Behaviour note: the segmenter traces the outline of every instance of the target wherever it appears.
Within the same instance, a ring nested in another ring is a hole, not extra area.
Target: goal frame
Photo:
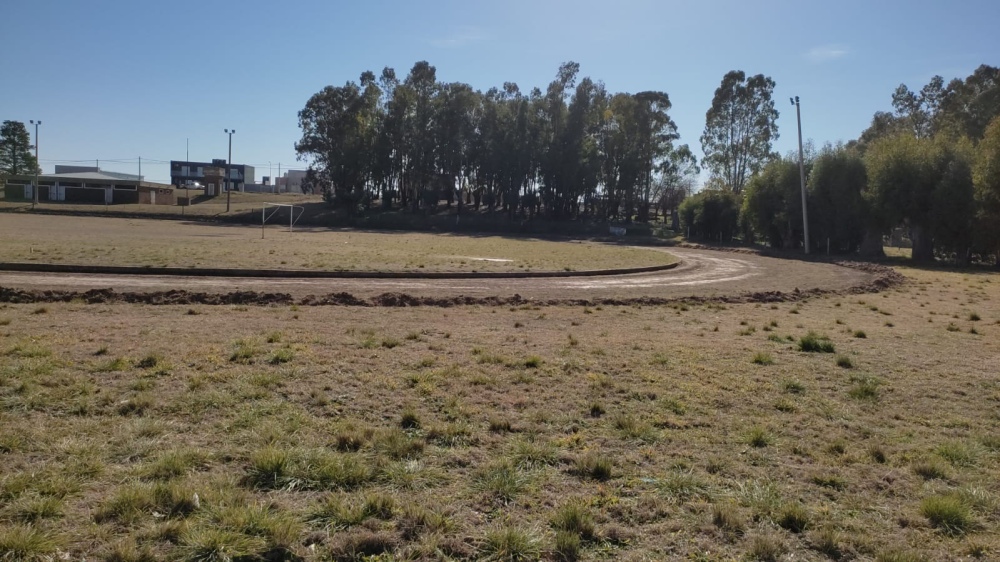
[[[269,203],[265,202],[262,207],[261,238],[264,239],[266,221],[277,213],[283,208],[289,208],[289,219],[288,232],[293,232],[294,226],[304,213],[304,207],[292,204],[284,203]],[[267,211],[269,207],[274,208],[268,215]],[[296,210],[298,210],[298,214],[296,217]]]

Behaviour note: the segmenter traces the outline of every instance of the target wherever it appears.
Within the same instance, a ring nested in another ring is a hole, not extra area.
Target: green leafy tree
[[[761,172],[750,180],[744,193],[741,212],[742,222],[752,230],[753,234],[764,238],[774,248],[792,248],[802,237],[802,219],[800,174],[797,160],[785,159],[776,159],[768,163]]]
[[[865,197],[871,207],[873,222],[884,231],[902,223],[909,227],[913,244],[912,258],[916,261],[933,261],[935,253],[935,236],[940,250],[963,260],[969,240],[962,232],[971,231],[973,189],[967,144],[944,136],[919,139],[907,133],[877,140],[868,150],[865,157],[868,185]]]
[[[23,122],[5,120],[0,128],[0,172],[9,175],[32,174],[39,169],[37,161],[31,151],[34,147],[30,142],[30,136]]]
[[[808,181],[809,214],[812,239],[822,247],[829,238],[832,252],[856,252],[864,239],[868,222],[868,211],[863,195],[867,185],[867,177],[864,162],[858,151],[839,146],[825,149],[814,159]]]
[[[976,218],[976,248],[981,255],[994,255],[995,263],[1000,267],[1000,117],[995,117],[986,129],[983,137],[976,148],[974,175]]]
[[[761,74],[748,77],[741,71],[731,71],[725,75],[713,98],[711,107],[706,114],[706,124],[701,142],[705,157],[702,162],[713,174],[721,178],[736,194],[740,194],[751,177],[758,172],[772,155],[772,141],[779,138],[776,121],[778,114],[772,99],[775,83],[772,79]]]
[[[681,204],[679,212],[683,229],[688,229],[690,239],[698,238],[713,241],[730,241],[737,231],[739,212],[739,204],[737,196],[729,190],[713,189],[706,189],[688,198]]]

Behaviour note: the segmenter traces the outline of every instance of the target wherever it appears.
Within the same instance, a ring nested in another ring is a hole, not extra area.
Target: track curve
[[[602,277],[514,279],[344,279],[183,277],[171,276],[0,272],[0,286],[31,290],[69,290],[112,289],[116,291],[149,292],[177,289],[209,293],[225,293],[235,291],[252,291],[290,294],[295,297],[345,292],[364,297],[393,292],[424,296],[508,296],[517,294],[526,298],[545,299],[718,297],[768,291],[792,292],[796,290],[843,290],[870,282],[874,276],[870,273],[833,265],[701,249],[671,248],[663,250],[681,259],[680,265],[672,270],[649,273]]]

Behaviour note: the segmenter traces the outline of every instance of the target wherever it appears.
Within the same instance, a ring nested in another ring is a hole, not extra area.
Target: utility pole
[[[229,154],[227,162],[226,182],[227,190],[227,206],[226,213],[230,212],[231,190],[231,173],[232,135],[236,132],[235,129],[224,129],[224,132],[229,135]]]
[[[35,184],[33,190],[32,210],[39,203],[39,191],[40,187],[39,182],[40,164],[39,159],[39,140],[38,127],[42,124],[41,120],[30,120],[30,123],[35,126],[35,149],[36,155]]]
[[[798,96],[790,98],[791,104],[795,106],[797,111],[798,131],[799,161],[803,221],[805,254],[810,254],[810,245],[807,206],[807,202],[806,183],[804,171],[804,158],[802,136],[800,101]]]
[[[186,161],[189,161],[189,138],[186,138]]]
[[[138,157],[138,175],[137,184],[141,183],[142,179],[141,168],[141,157],[142,156]]]
[[[281,164],[279,161],[278,166],[278,176],[280,179],[281,173]],[[287,186],[287,181],[286,184],[286,192],[288,191]]]

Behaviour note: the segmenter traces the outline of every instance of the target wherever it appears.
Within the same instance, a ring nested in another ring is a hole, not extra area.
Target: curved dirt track
[[[514,295],[533,300],[638,299],[721,298],[749,293],[844,290],[871,283],[876,276],[865,271],[833,265],[701,249],[671,248],[664,250],[682,259],[678,267],[664,272],[603,277],[511,279],[368,279],[236,278],[0,272],[0,287],[33,291],[53,290],[82,292],[94,289],[112,289],[117,292],[157,292],[175,290],[212,294],[245,291],[286,294],[297,300],[309,295],[348,293],[362,298],[389,293],[397,293],[425,297],[508,297]]]

